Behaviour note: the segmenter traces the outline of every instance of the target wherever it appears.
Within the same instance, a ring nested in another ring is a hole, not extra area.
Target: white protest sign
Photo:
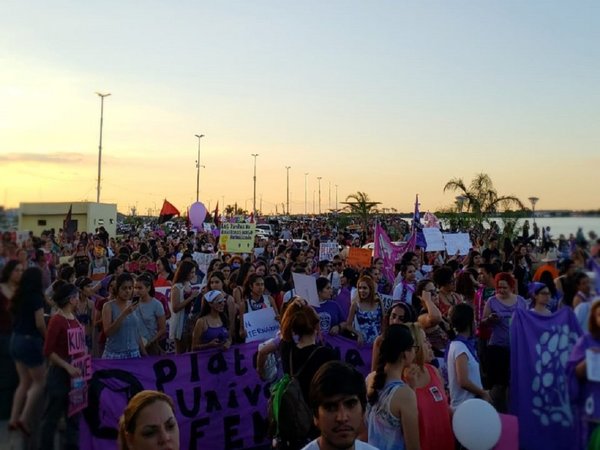
[[[423,228],[423,232],[427,245],[426,252],[431,252],[442,251],[446,250],[446,247],[443,236],[441,232],[438,228]]]
[[[194,260],[198,265],[199,269],[206,275],[209,266],[211,262],[217,255],[213,253],[208,253],[194,252],[192,256]]]
[[[384,312],[387,313],[393,304],[394,303],[392,295],[388,295],[379,293],[380,294],[376,294],[381,298],[384,308]]]
[[[245,313],[243,317],[245,329],[247,333],[246,342],[263,341],[274,337],[279,329],[279,323],[275,319],[275,310],[271,307]]]
[[[292,276],[293,276],[295,295],[299,296],[304,299],[307,300],[310,305],[317,307],[320,305],[316,284],[316,278],[308,275],[293,273]]]
[[[203,222],[203,231],[209,233],[213,232],[212,231],[212,228],[210,223]]]
[[[461,255],[468,255],[469,251],[472,247],[468,233],[444,233],[443,235],[446,246],[446,250],[449,255],[455,255],[457,252]]]
[[[319,257],[319,261],[323,261],[325,260],[332,261],[334,257],[339,254],[339,248],[337,242],[320,242]]]

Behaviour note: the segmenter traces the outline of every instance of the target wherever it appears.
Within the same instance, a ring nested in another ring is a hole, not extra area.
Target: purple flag
[[[511,413],[519,417],[519,432],[520,448],[524,450],[560,450],[571,448],[574,441],[577,419],[572,410],[567,381],[566,366],[571,351],[581,333],[581,329],[571,308],[564,308],[549,316],[542,316],[532,311],[517,309],[514,313],[510,329],[511,353]]]
[[[427,248],[427,244],[422,230],[423,227],[420,220],[419,202],[418,197],[418,193],[416,196],[414,212],[412,222],[412,234],[416,236],[416,245],[423,249]]]
[[[175,410],[180,432],[180,449],[211,449],[238,448],[248,449],[269,448],[270,442],[267,436],[267,405],[269,394],[269,384],[260,380],[254,367],[258,343],[234,345],[226,351],[208,350],[180,355],[172,355],[125,360],[93,360],[93,376],[89,383],[88,408],[84,410],[80,425],[80,448],[90,450],[116,450],[118,421],[128,401],[137,393],[145,389],[159,390],[169,395],[175,403]],[[327,336],[326,343],[338,353],[340,359],[353,365],[365,376],[370,372],[372,347],[367,345],[358,347],[356,342],[344,338]]]

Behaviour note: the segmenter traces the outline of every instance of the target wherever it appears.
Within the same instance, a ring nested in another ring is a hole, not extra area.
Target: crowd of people
[[[573,398],[573,412],[581,423],[579,449],[592,439],[600,418],[600,408],[591,412],[582,405],[595,391],[597,381],[587,379],[586,350],[600,348],[600,302],[594,302],[599,290],[600,241],[578,241],[566,249],[522,235],[501,246],[494,228],[472,239],[474,246],[466,257],[417,248],[404,253],[393,269],[394,279],[386,279],[383,259],[374,257],[369,267],[352,267],[347,264],[348,247],[360,245],[360,236],[344,233],[323,222],[291,222],[283,239],[256,236],[255,251],[248,255],[217,252],[218,238],[215,233],[155,230],[110,237],[104,229],[67,236],[61,231],[50,231],[18,243],[7,233],[0,244],[0,414],[7,419],[10,432],[37,437],[41,449],[54,449],[54,434],[64,416],[64,448],[78,448],[77,415],[67,417],[69,391],[81,372],[67,343],[71,328],[82,327],[88,354],[103,359],[127,359],[211,349],[227,350],[246,341],[245,313],[270,308],[280,324],[279,334],[260,346],[256,367],[263,379],[275,380],[277,369],[298,378],[304,399],[314,412],[314,423],[305,436],[295,442],[274,439],[279,448],[452,449],[456,444],[451,425],[452,414],[466,399],[479,398],[491,403],[498,412],[510,413],[510,393],[511,367],[510,324],[516,309],[547,317],[565,308],[573,312],[583,331],[571,354],[567,366]],[[146,390],[131,400],[120,421],[119,440],[122,449],[152,448],[153,442],[178,442],[173,402],[166,395]],[[355,340],[358,346],[373,345],[372,374],[359,380],[354,369],[338,362],[336,354],[320,340],[323,333]],[[320,306],[313,306],[294,292],[294,273],[314,276]],[[330,259],[319,259],[320,242],[333,240],[339,244],[341,251]],[[153,414],[142,414],[148,407],[157,409]]]

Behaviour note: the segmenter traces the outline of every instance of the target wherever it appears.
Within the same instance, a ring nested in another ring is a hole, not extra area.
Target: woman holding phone
[[[133,303],[132,298],[134,286],[134,281],[132,276],[128,273],[123,273],[117,277],[115,287],[115,300],[109,301],[103,306],[102,313],[102,320],[104,332],[106,336],[106,342],[103,354],[103,359],[121,359],[138,358],[147,354],[138,330],[138,321],[133,313],[137,309],[139,301]]]

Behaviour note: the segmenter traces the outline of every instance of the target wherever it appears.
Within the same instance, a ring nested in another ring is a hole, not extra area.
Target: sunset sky
[[[600,2],[594,1],[255,1],[19,1],[5,0],[0,7],[0,204],[15,208],[20,202],[96,200],[100,99],[94,92],[112,93],[105,101],[101,202],[117,203],[119,211],[159,209],[165,196],[182,211],[195,200],[198,134],[204,134],[201,149],[200,200],[213,209],[217,201],[252,208],[253,153],[257,153],[257,207],[269,214],[286,202],[286,165],[290,168],[290,212],[304,213],[306,172],[308,212],[319,209],[317,177],[321,177],[321,210],[335,207],[336,184],[340,203],[350,193],[362,190],[385,207],[409,212],[418,192],[423,212],[452,204],[456,193],[443,193],[444,182],[457,176],[469,181],[477,172],[488,172],[501,194],[540,198],[537,209],[599,209],[600,124]]]

